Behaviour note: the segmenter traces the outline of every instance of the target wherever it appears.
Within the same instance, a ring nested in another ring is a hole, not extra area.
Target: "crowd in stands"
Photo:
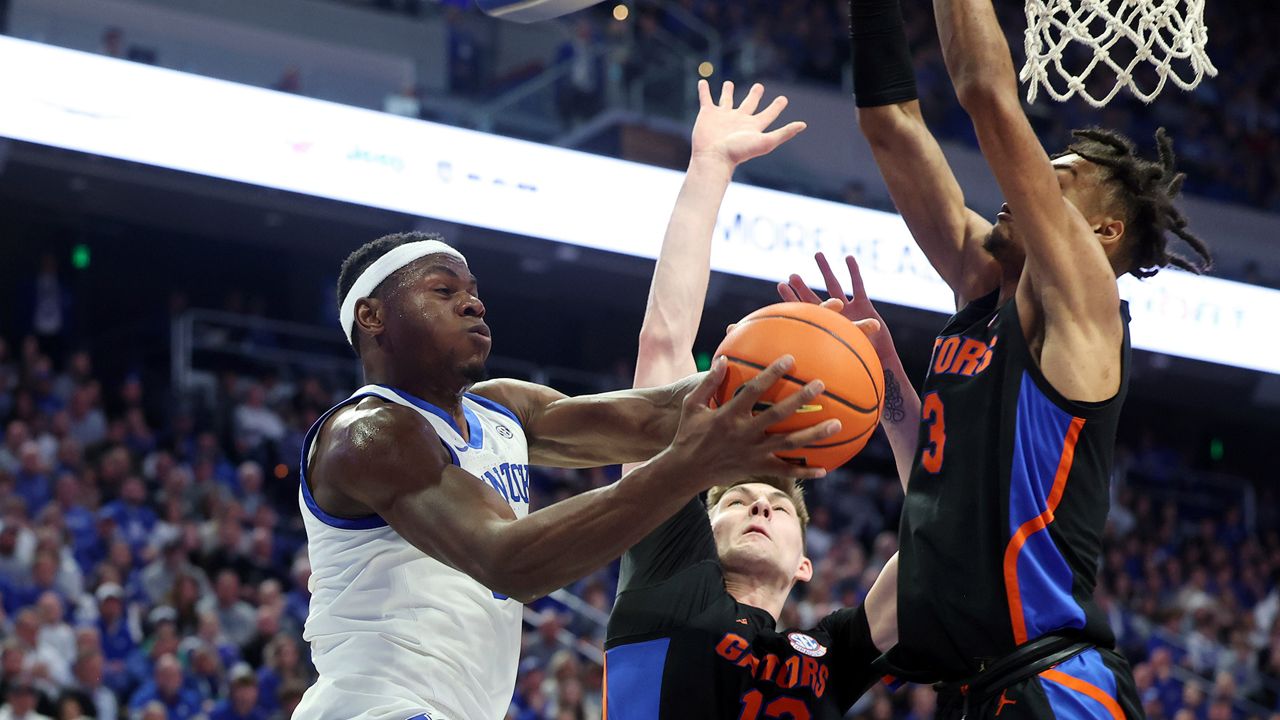
[[[297,499],[297,468],[304,433],[319,415],[349,391],[313,377],[254,376],[225,369],[210,396],[182,397],[134,372],[106,374],[62,322],[63,294],[38,283],[29,334],[0,341],[0,718],[285,720],[315,675],[302,634],[308,608],[309,567]],[[1175,450],[1153,440],[1120,452],[1113,509],[1100,568],[1098,598],[1131,661],[1147,713],[1152,720],[1277,720],[1280,710],[1280,511],[1274,488],[1253,488],[1241,479],[1215,490],[1218,503],[1179,502],[1175,490],[1189,463]],[[810,486],[807,546],[822,580],[799,586],[781,621],[786,626],[806,626],[838,607],[858,605],[896,546],[896,524],[903,500],[884,441],[876,439],[855,466]],[[516,720],[573,720],[600,716],[602,628],[616,590],[616,564],[571,586],[575,601],[545,599],[532,605],[511,717]],[[894,695],[879,687],[857,704],[856,717],[929,719],[933,711],[933,690],[915,686]],[[617,468],[535,472],[532,485],[535,507],[612,481]]]
[[[1243,4],[1209,3],[1205,5],[1210,57],[1222,71],[1189,94],[1170,87],[1149,106],[1125,92],[1100,112],[1077,100],[1059,105],[1042,94],[1032,113],[1046,147],[1064,147],[1071,128],[1098,125],[1116,128],[1142,142],[1149,142],[1158,126],[1169,130],[1188,175],[1187,190],[1197,195],[1280,212],[1280,57],[1270,49],[1274,41],[1268,28],[1280,26],[1280,7],[1263,0],[1246,0]],[[639,2],[632,24],[633,55],[643,64],[671,38],[697,50],[707,50],[707,37],[686,19],[691,15],[719,34],[726,52],[725,77],[744,80],[787,79],[842,88],[846,82],[849,58],[847,0],[779,4],[770,0],[682,0],[653,7]],[[976,143],[970,124],[955,98],[944,65],[929,3],[902,3],[923,107],[932,130],[942,137]],[[996,4],[1017,63],[1021,61],[1026,17],[1017,3]],[[595,37],[601,42],[621,35],[602,18]],[[1111,78],[1099,73],[1090,85],[1095,90]]]

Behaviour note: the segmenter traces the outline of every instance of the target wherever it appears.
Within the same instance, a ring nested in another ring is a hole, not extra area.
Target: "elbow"
[[[659,328],[650,326],[646,323],[639,336],[639,348],[638,357],[672,357],[677,353],[683,341],[676,332],[669,328],[663,327]]]
[[[888,105],[872,107],[857,108],[856,116],[860,132],[874,149],[891,149],[910,139],[916,131],[923,129],[923,120],[908,113],[903,105]]]
[[[986,74],[973,74],[963,80],[957,79],[955,86],[956,97],[966,112],[972,117],[999,115],[1017,109],[1020,113],[1020,103],[1016,84],[1010,84]]]
[[[513,599],[526,604],[544,596],[556,588],[546,586],[547,573],[525,558],[526,554],[514,551],[502,542],[498,542],[487,552],[476,552],[472,557],[471,567],[461,569],[496,595]]]

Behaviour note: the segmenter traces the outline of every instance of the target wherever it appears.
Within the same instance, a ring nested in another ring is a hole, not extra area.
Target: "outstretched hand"
[[[692,155],[694,159],[704,157],[723,161],[735,166],[753,158],[768,154],[803,131],[807,124],[797,121],[769,132],[765,130],[775,122],[787,104],[786,96],[779,96],[761,111],[757,111],[765,90],[761,84],[754,84],[738,108],[734,108],[734,84],[729,80],[723,84],[719,101],[713,102],[708,82],[700,79],[698,86],[700,109],[692,133]]]
[[[778,292],[784,302],[806,302],[820,305],[836,311],[857,325],[867,334],[878,354],[883,358],[886,353],[895,353],[887,327],[867,295],[856,259],[852,256],[845,257],[853,290],[852,296],[846,295],[840,283],[823,253],[819,252],[815,256],[830,298],[824,301],[812,290],[798,274],[792,274],[787,282],[777,284]]]
[[[768,428],[790,417],[824,391],[822,380],[815,380],[761,412],[755,412],[759,399],[794,366],[794,358],[784,355],[742,386],[734,396],[717,409],[708,405],[724,380],[727,365],[724,357],[718,358],[698,386],[685,397],[678,431],[668,450],[677,460],[697,470],[687,475],[700,483],[699,491],[718,483],[731,481],[745,476],[762,475],[803,479],[824,477],[825,469],[795,465],[780,459],[774,453],[798,449],[821,441],[839,432],[840,421],[832,419],[808,428],[788,433],[769,433]]]

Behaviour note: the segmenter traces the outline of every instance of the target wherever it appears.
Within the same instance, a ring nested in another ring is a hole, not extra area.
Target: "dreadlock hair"
[[[444,238],[440,234],[413,231],[386,235],[366,243],[351,253],[342,263],[337,285],[337,302],[339,310],[359,275],[380,258],[392,250],[407,243],[433,240],[443,242]],[[349,338],[358,358],[360,353],[358,340],[354,328]],[[376,296],[381,284],[370,296]]]
[[[1128,214],[1130,231],[1135,234],[1130,273],[1139,278],[1152,277],[1163,267],[1171,265],[1196,274],[1202,274],[1212,266],[1212,256],[1204,241],[1187,230],[1188,220],[1172,202],[1179,194],[1186,176],[1176,171],[1172,142],[1163,127],[1157,130],[1156,139],[1159,152],[1159,163],[1140,156],[1134,143],[1124,135],[1113,130],[1094,128],[1073,130],[1072,135],[1076,139],[1063,154],[1073,153],[1108,170],[1110,179],[1115,180],[1116,191]],[[1170,231],[1194,251],[1199,259],[1195,263],[1167,249]]]

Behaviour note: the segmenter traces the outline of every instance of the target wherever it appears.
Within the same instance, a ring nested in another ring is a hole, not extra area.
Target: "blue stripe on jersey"
[[[433,404],[402,390],[386,385],[378,385],[396,394],[407,402],[420,409],[436,416],[447,422],[450,427],[461,436],[462,432],[451,414]],[[463,403],[462,409],[468,426],[468,446],[459,447],[454,449],[462,452],[483,447],[483,428],[474,412]]]
[[[511,419],[519,426],[523,429],[522,423],[512,410],[501,404],[487,398],[467,392],[464,396],[489,409],[504,415]]]
[[[306,505],[316,517],[326,524],[336,528],[350,530],[365,530],[386,527],[388,522],[375,514],[358,518],[343,518],[331,515],[319,507],[312,494],[306,479],[307,461],[312,443],[322,424],[337,410],[367,397],[381,397],[374,393],[364,393],[348,399],[328,410],[320,416],[307,433],[302,446],[299,473],[301,489]]]
[[[1113,720],[1112,712],[1098,700],[1046,678],[1040,680],[1056,720]],[[1060,672],[1093,685],[1115,699],[1117,692],[1115,676],[1095,648],[1074,657],[1055,667]]]
[[[1024,371],[1019,392],[1009,494],[1009,525],[1011,537],[1024,524],[1045,512],[1073,417],[1059,408],[1037,388],[1031,376]],[[1027,639],[1034,639],[1048,632],[1065,628],[1083,628],[1085,623],[1084,611],[1072,596],[1073,575],[1061,552],[1054,543],[1046,528],[1028,537],[1017,558],[1017,578]]]
[[[663,675],[670,638],[662,638],[645,642],[623,645],[611,649],[606,652],[606,683],[607,691],[606,703],[608,720],[652,720],[659,717]]]

